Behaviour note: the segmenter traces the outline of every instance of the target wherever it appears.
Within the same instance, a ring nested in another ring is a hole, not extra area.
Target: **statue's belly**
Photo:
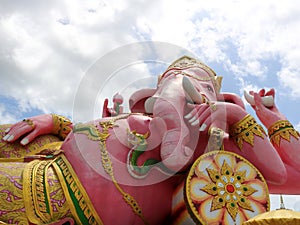
[[[132,176],[128,171],[127,159],[129,149],[118,141],[118,138],[112,132],[107,140],[101,143],[101,140],[94,140],[86,134],[76,132],[69,135],[62,147],[66,156],[73,167],[78,177],[88,194],[95,208],[104,224],[144,224],[143,219],[152,224],[160,224],[169,216],[171,209],[172,196],[174,183],[178,178],[172,178],[153,168],[146,177],[139,179]]]

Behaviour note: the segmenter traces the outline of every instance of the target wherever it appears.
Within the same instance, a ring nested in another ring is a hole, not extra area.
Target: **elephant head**
[[[183,168],[192,158],[196,144],[195,139],[198,139],[199,134],[191,131],[184,118],[189,112],[186,105],[199,104],[215,101],[224,101],[234,103],[244,109],[243,101],[236,95],[231,93],[220,93],[222,77],[218,77],[214,71],[206,65],[197,60],[187,56],[183,56],[170,65],[166,71],[159,77],[156,89],[147,89],[139,90],[131,96],[129,103],[132,112],[141,112],[153,114],[153,117],[159,117],[165,122],[167,129],[163,137],[161,145],[161,156],[163,161],[169,168],[177,171]],[[194,147],[190,145],[194,141]]]

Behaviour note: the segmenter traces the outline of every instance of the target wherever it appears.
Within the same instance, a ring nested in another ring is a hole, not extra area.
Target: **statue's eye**
[[[208,91],[212,92],[213,93],[214,92],[213,88],[209,85],[206,86],[206,87]]]

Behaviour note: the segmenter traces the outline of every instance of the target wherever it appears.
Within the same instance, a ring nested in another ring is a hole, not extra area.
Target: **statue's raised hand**
[[[254,109],[257,116],[264,125],[264,126],[268,128],[277,121],[280,120],[286,120],[286,117],[281,113],[280,112],[276,106],[274,101],[275,95],[275,91],[274,89],[270,89],[270,90],[266,92],[265,89],[262,89],[258,92],[250,91],[249,93],[252,97],[253,101],[250,100],[250,102],[247,100],[251,105],[253,109]]]

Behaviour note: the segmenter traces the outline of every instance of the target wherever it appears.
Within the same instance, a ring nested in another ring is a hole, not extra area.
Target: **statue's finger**
[[[260,96],[264,96],[265,94],[265,89],[261,89],[258,93]]]
[[[27,124],[23,124],[19,125],[20,126],[13,128],[15,129],[11,129],[9,133],[2,139],[9,142],[11,142],[15,141],[19,138],[23,135],[24,135],[29,132],[32,131],[33,127]]]
[[[33,131],[26,136],[26,137],[21,140],[20,144],[22,145],[26,145],[32,141],[37,135],[38,137],[37,131],[35,130]]]

